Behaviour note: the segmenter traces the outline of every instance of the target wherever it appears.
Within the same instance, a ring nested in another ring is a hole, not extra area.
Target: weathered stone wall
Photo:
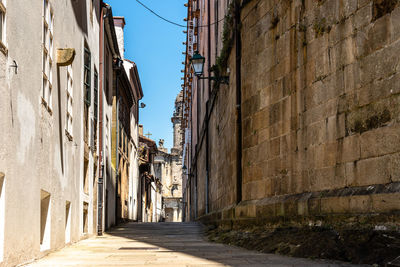
[[[155,163],[154,168],[156,177],[159,178],[163,186],[163,190],[162,195],[165,198],[177,198],[182,197],[182,180],[181,176],[182,171],[181,158],[177,155],[172,155],[165,152],[159,151],[155,158]]]
[[[215,105],[211,115],[209,125],[210,147],[210,168],[209,191],[209,210],[214,211],[219,210],[225,207],[234,205],[236,201],[236,153],[237,149],[236,144],[237,136],[235,104],[236,98],[235,91],[230,89],[227,85],[221,85],[217,96],[215,100]],[[234,88],[235,79],[231,79],[231,88]]]
[[[208,106],[210,117],[208,124],[208,133],[205,131],[203,139],[198,146],[200,147],[197,164],[197,198],[198,216],[203,216],[206,212],[206,206],[208,202],[208,212],[217,211],[226,207],[230,207],[236,203],[236,150],[237,131],[235,107],[236,98],[235,93],[226,85],[222,85],[219,89],[213,89],[219,92],[214,91],[215,95],[211,96],[208,102]],[[207,186],[206,160],[207,133],[209,140],[208,148],[209,150],[209,170],[208,185]],[[234,79],[231,79],[230,86],[234,85]],[[206,187],[208,186],[208,195]]]
[[[217,211],[202,219],[225,219],[237,222],[241,219],[260,221],[293,218],[298,222],[305,218],[336,214],[349,215],[392,214],[400,209],[400,137],[400,97],[399,93],[400,75],[400,8],[396,1],[343,0],[339,1],[321,0],[284,0],[278,1],[246,1],[241,11],[242,67],[243,181],[243,202],[233,209],[229,207],[235,201],[220,201],[219,192],[234,192],[230,186],[235,184],[234,173],[228,166],[233,163],[235,147],[234,127],[230,122],[226,128],[213,117],[210,123],[224,131],[221,139],[213,130],[213,152],[220,153],[217,161],[213,161],[211,179],[211,211]],[[224,121],[235,115],[230,94],[235,92],[231,81],[229,92],[220,95],[216,109]],[[225,143],[224,138],[232,141],[228,150]],[[386,222],[392,219],[382,216],[378,220]],[[334,221],[342,217],[329,217]],[[230,70],[235,69],[230,61]],[[235,80],[232,72],[230,79]]]
[[[196,171],[197,179],[197,193],[196,197],[197,207],[197,215],[200,216],[205,214],[206,208],[206,160],[205,162],[206,156],[206,149],[204,148],[200,150],[198,151],[200,151],[198,155],[201,160],[198,160],[197,165],[197,173]]]
[[[162,187],[162,193],[160,197],[160,203],[162,195],[162,212],[165,221],[170,222],[177,222],[182,221],[182,199],[183,195],[182,186],[182,152],[181,147],[182,137],[181,133],[182,107],[182,90],[178,95],[175,101],[175,107],[171,121],[173,125],[173,146],[170,153],[168,153],[168,149],[163,146],[165,140],[160,140],[157,153],[155,157],[155,165],[154,163],[155,176],[161,181]]]

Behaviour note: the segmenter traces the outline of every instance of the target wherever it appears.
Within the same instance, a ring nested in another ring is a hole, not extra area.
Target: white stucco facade
[[[93,199],[96,188],[94,184],[94,157],[96,152],[92,148],[92,136],[93,103],[89,106],[87,117],[89,121],[87,130],[89,134],[85,152],[84,129],[84,48],[90,49],[90,90],[93,97],[94,83],[94,72],[99,69],[98,47],[99,41],[99,1],[81,1],[48,1],[48,9],[52,14],[51,22],[46,22],[50,36],[44,36],[44,1],[35,1],[9,0],[6,4],[6,32],[4,42],[7,51],[0,52],[0,138],[0,238],[0,265],[7,266],[22,263],[40,257],[49,252],[91,235],[96,231],[95,214]],[[57,52],[58,48],[74,48],[75,58],[70,66],[57,66]],[[70,111],[73,123],[67,132],[67,68],[70,68],[72,105]],[[43,94],[44,69],[42,65],[51,61],[45,78],[51,83],[51,94],[44,99]],[[53,44],[47,49],[48,61],[44,60],[44,43],[50,42],[50,38]],[[85,154],[87,159],[85,164],[83,159]]]

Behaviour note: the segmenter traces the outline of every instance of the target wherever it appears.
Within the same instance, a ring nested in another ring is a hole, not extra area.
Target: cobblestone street
[[[206,242],[202,232],[201,225],[193,223],[128,223],[112,230],[101,237],[96,237],[81,241],[49,255],[36,262],[32,263],[26,266],[144,266],[261,266],[351,266],[347,264],[338,264],[321,261],[313,261],[305,259],[292,258],[271,254],[263,254],[221,244]]]

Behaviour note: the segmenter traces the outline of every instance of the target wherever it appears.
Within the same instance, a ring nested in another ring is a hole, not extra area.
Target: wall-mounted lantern
[[[191,65],[193,69],[195,75],[199,77],[203,75],[203,74],[205,59],[202,55],[197,52],[199,51],[195,51],[194,55],[193,56],[190,60]]]
[[[194,73],[198,78],[199,79],[206,79],[213,80],[217,82],[228,84],[229,82],[229,76],[208,77],[200,77],[203,75],[204,69],[205,57],[204,57],[197,51],[195,51],[195,52],[191,59],[190,58],[190,63],[194,72]]]
[[[182,169],[183,175],[187,175],[187,176],[191,177],[195,176],[192,174],[187,172],[187,168],[186,165],[183,165]]]

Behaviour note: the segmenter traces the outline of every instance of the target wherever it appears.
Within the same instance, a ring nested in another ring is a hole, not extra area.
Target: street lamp
[[[205,59],[202,55],[197,52],[199,51],[195,51],[194,55],[193,56],[190,60],[192,67],[194,71],[194,74],[199,77],[203,75],[203,74]]]
[[[185,164],[182,168],[182,170],[183,174],[189,176],[190,177],[195,175],[192,174],[187,172],[187,168]]]
[[[200,77],[203,75],[204,69],[205,57],[204,57],[197,51],[195,51],[195,52],[191,59],[190,58],[190,63],[193,69],[194,73],[198,78],[199,79],[207,79],[216,81],[221,83],[225,83],[228,84],[229,80],[229,76],[206,77]]]

